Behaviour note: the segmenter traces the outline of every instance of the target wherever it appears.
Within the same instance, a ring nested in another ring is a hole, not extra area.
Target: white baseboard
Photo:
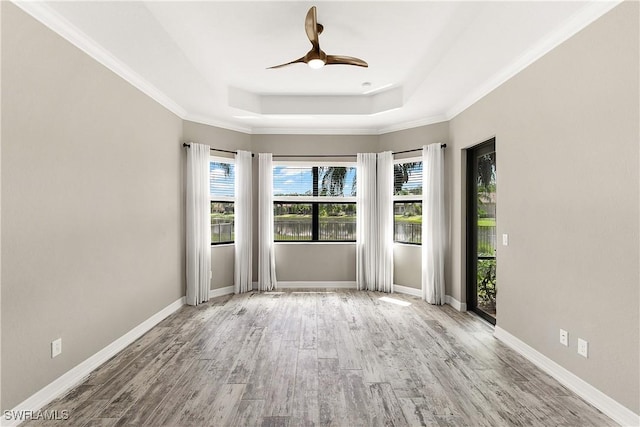
[[[185,305],[185,297],[182,297],[158,312],[78,365],[73,368],[19,404],[8,413],[15,414],[39,410],[52,401],[83,381],[90,373],[151,329],[167,317]],[[16,426],[25,420],[7,419],[7,410],[0,420],[2,426]]]
[[[462,303],[451,296],[449,295],[445,295],[445,303],[451,306],[458,311],[462,312],[466,312],[467,308],[466,303]]]
[[[418,297],[422,297],[422,290],[420,289],[394,284],[393,287],[394,292],[396,292],[410,295]]]
[[[234,286],[226,286],[228,287],[224,287],[216,289],[210,289],[209,294],[209,299],[234,293]]]
[[[323,288],[334,289],[356,289],[357,287],[355,281],[277,281],[277,289],[289,289],[293,288],[312,289],[319,289]]]
[[[399,285],[393,285],[394,292],[406,294],[418,297],[422,297],[422,290],[420,289]],[[446,294],[445,299],[445,303],[451,306],[455,309],[462,312],[466,311],[466,303],[462,303],[454,298]]]
[[[618,423],[623,426],[640,426],[640,416],[627,408],[552,360],[497,325],[494,332],[495,337],[520,354],[585,400]]]

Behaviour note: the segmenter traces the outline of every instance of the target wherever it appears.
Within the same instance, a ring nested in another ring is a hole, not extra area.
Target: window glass
[[[394,202],[394,241],[399,242],[420,244],[422,236],[422,202]]]
[[[312,240],[312,204],[308,203],[280,203],[276,202],[274,205],[274,240],[279,241],[301,241]]]
[[[335,203],[333,204],[319,204],[319,240],[324,241],[356,241],[356,203]]]
[[[281,196],[313,196],[313,178],[312,167],[296,166],[274,166],[273,173],[273,191],[274,197]]]
[[[274,212],[274,241],[355,241],[355,220],[356,166],[352,163],[332,163],[313,164],[305,162],[285,162],[274,165],[273,174]]]
[[[422,174],[423,170],[422,165],[422,161],[409,161],[411,162],[398,163],[394,164],[394,195],[397,196],[418,195],[422,195]]]
[[[211,228],[211,244],[230,243],[234,243],[234,212],[235,182],[235,166],[232,159],[212,158],[210,161],[209,173]]]
[[[422,190],[423,166],[421,158],[413,158],[394,163],[394,241],[404,243],[421,244],[422,236]]]

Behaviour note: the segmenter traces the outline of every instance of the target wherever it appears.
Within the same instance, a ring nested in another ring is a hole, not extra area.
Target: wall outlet
[[[578,338],[578,345],[577,350],[578,354],[586,358],[588,358],[588,343],[587,341],[580,338]]]
[[[51,358],[53,358],[61,354],[62,350],[62,342],[61,338],[59,338],[51,342]]]
[[[508,234],[502,234],[502,245],[504,246],[508,246],[509,242]]]
[[[568,333],[566,330],[560,329],[560,334],[559,339],[561,344],[565,346],[567,346],[569,345],[568,340]]]

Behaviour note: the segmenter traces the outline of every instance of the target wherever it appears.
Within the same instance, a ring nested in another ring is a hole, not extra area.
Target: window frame
[[[216,196],[212,195],[210,189],[209,192],[210,206],[212,202],[213,203],[229,203],[233,204],[234,210],[233,233],[234,239],[230,241],[225,241],[215,242],[211,241],[211,246],[228,245],[235,245],[235,179],[233,188],[234,196]],[[235,174],[235,158],[231,158],[209,155],[209,166],[212,163],[225,163],[233,165],[234,171]]]
[[[356,208],[356,196],[319,196],[321,186],[320,181],[320,168],[325,167],[343,167],[355,169],[357,174],[357,162],[335,161],[273,161],[273,170],[277,167],[298,167],[311,168],[312,176],[312,195],[298,196],[273,196],[273,204],[275,209],[276,204],[304,204],[311,205],[311,240],[275,240],[275,226],[274,229],[274,243],[355,243],[356,239],[350,240],[320,240],[320,205],[331,204],[335,204],[354,205]],[[275,212],[274,214],[274,226],[275,224]]]
[[[404,241],[396,240],[396,235],[395,228],[396,224],[395,213],[396,204],[403,203],[419,203],[423,207],[423,194],[417,195],[412,194],[404,195],[395,195],[394,193],[392,202],[393,204],[394,230],[394,244],[400,244],[417,246],[421,246],[423,242],[408,242]],[[423,163],[423,159],[422,156],[416,156],[412,157],[394,159],[393,163],[394,165],[406,163]],[[421,228],[423,215],[421,215]],[[424,174],[424,163],[422,166]]]

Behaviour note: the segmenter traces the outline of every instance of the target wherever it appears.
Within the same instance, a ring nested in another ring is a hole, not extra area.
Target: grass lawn
[[[478,221],[478,226],[483,227],[494,227],[496,226],[496,222],[495,218],[479,218]]]

